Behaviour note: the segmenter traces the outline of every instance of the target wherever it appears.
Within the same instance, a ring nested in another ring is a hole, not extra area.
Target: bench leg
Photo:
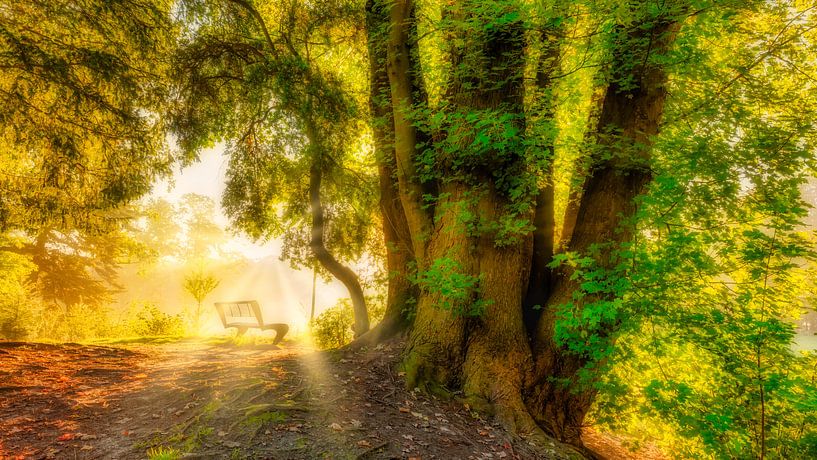
[[[244,335],[247,332],[248,328],[246,327],[237,327],[237,333],[236,337],[240,337]]]
[[[273,345],[276,345],[282,341],[284,337],[287,333],[289,329],[288,325],[284,324],[280,324],[273,328],[275,331],[276,335],[273,342]]]

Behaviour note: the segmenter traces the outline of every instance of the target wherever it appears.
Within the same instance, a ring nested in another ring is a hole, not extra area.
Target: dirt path
[[[111,459],[145,459],[149,453],[175,453],[186,458],[355,459],[418,458],[461,459],[564,458],[567,452],[558,446],[535,453],[529,445],[514,445],[500,429],[471,414],[458,405],[407,391],[392,370],[396,352],[388,346],[366,353],[346,355],[319,353],[295,346],[234,346],[192,342],[111,347],[7,343],[0,342],[0,458]]]

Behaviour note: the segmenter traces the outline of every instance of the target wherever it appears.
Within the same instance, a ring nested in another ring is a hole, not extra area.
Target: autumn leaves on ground
[[[524,442],[515,442],[499,428],[462,405],[405,389],[400,373],[393,370],[399,344],[389,344],[358,353],[320,353],[286,341],[281,347],[259,342],[238,345],[223,339],[191,340],[142,340],[137,343],[120,343],[113,346],[0,342],[0,459],[33,458],[170,459],[174,458],[367,459],[393,458],[446,459],[578,458],[578,453],[562,445],[534,447]]]

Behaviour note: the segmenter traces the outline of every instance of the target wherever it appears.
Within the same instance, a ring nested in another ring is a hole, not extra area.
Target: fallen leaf
[[[332,423],[330,426],[330,428],[336,431],[342,431],[343,429],[341,425],[337,423]]]
[[[361,440],[357,442],[358,447],[367,448],[371,448],[371,443],[366,440]]]
[[[73,440],[75,436],[73,433],[64,433],[57,438],[57,441],[59,441],[63,442]]]
[[[405,407],[399,407],[399,411],[403,413],[409,413],[412,411],[409,408]]]

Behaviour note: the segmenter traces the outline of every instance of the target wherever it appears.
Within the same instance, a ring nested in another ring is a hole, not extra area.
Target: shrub
[[[36,301],[22,296],[0,297],[0,338],[11,340],[25,340],[33,334],[35,322],[34,317],[34,310],[37,308]]]
[[[352,326],[354,322],[354,315],[350,299],[340,299],[336,305],[326,310],[313,320],[310,326],[313,338],[317,346],[323,349],[336,348],[344,345],[353,339],[353,335]]]
[[[354,312],[350,299],[340,299],[336,305],[326,310],[311,322],[310,327],[312,335],[316,345],[323,349],[338,348],[350,342],[354,337],[352,327],[354,323]],[[372,327],[382,319],[385,311],[385,306],[381,297],[367,298],[367,306],[369,310],[370,322]]]
[[[5,252],[0,252],[0,300],[0,338],[15,340],[23,340],[27,338],[34,332],[35,326],[34,314],[38,307],[38,301],[34,291],[27,279],[35,266],[26,258],[16,254]]]
[[[144,303],[132,305],[132,309],[136,308],[136,311],[128,321],[127,328],[131,335],[144,336],[175,335],[183,335],[185,331],[184,322],[181,315],[170,315],[161,311],[156,305],[150,302],[142,302]]]

